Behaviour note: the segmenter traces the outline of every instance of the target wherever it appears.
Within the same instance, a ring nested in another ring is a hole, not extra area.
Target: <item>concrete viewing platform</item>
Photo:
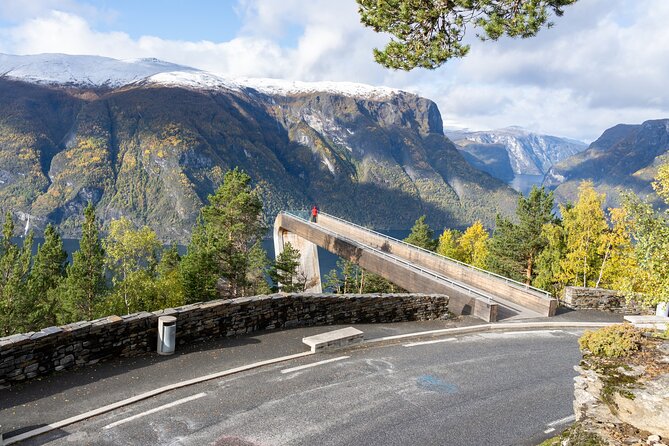
[[[300,251],[300,270],[306,279],[307,291],[318,292],[322,289],[318,263],[317,246],[354,263],[371,272],[379,275],[410,292],[445,294],[449,296],[449,311],[458,315],[472,315],[490,323],[504,319],[518,319],[554,316],[557,308],[557,300],[548,293],[530,286],[443,256],[324,213],[319,214],[317,222],[311,222],[295,214],[284,212],[277,216],[274,226],[274,243],[277,256],[285,244],[289,243]]]

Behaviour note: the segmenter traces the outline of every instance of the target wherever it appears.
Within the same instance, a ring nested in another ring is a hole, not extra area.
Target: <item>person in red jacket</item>
[[[315,223],[317,222],[318,210],[319,212],[317,205],[314,205],[311,210],[311,214],[310,221]]]

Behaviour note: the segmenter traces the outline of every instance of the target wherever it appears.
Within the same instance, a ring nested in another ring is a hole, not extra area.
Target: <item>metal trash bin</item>
[[[158,320],[158,330],[157,353],[161,355],[169,355],[173,354],[175,350],[176,330],[176,317],[172,316],[161,316]]]

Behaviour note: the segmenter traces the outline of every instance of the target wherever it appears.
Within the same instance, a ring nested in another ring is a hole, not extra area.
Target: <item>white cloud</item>
[[[1,0],[0,17],[16,22],[14,26],[0,30],[0,51],[19,54],[54,52],[74,54],[94,54],[118,58],[155,57],[232,76],[272,77],[302,80],[343,80],[387,85],[411,90],[437,101],[446,123],[474,128],[489,128],[518,125],[550,133],[592,140],[606,128],[620,122],[634,123],[669,116],[669,90],[665,87],[669,66],[669,29],[664,22],[669,13],[669,3],[665,0],[581,0],[567,9],[564,17],[555,19],[555,28],[541,32],[536,38],[524,40],[503,39],[498,42],[472,42],[472,51],[466,59],[451,62],[434,71],[419,70],[409,73],[385,70],[373,62],[371,49],[384,45],[386,38],[360,25],[355,1],[309,0],[239,0],[237,10],[243,22],[239,36],[226,42],[168,40],[157,36],[133,38],[124,32],[102,32],[96,29],[96,20],[114,15],[72,0],[35,0],[23,9],[25,1]]]
[[[663,86],[669,73],[669,30],[664,23],[669,11],[669,3],[661,0],[639,0],[632,5],[624,0],[583,0],[568,9],[564,18],[557,19],[555,28],[543,31],[538,37],[528,40],[506,40],[474,46],[469,56],[461,62],[457,74],[459,82],[447,92],[441,92],[441,102],[455,102],[455,110],[461,108],[469,92],[483,105],[487,98],[492,105],[502,97],[510,101],[492,117],[486,107],[465,107],[461,119],[487,127],[512,119],[522,126],[524,121],[539,129],[580,138],[593,139],[606,128],[620,122],[632,123],[669,116],[669,91]]]

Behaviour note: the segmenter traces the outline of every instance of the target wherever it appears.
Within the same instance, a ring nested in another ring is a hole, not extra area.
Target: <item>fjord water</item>
[[[511,187],[517,191],[525,195],[529,193],[533,186],[540,187],[544,179],[544,175],[532,175],[516,174],[510,184]]]

